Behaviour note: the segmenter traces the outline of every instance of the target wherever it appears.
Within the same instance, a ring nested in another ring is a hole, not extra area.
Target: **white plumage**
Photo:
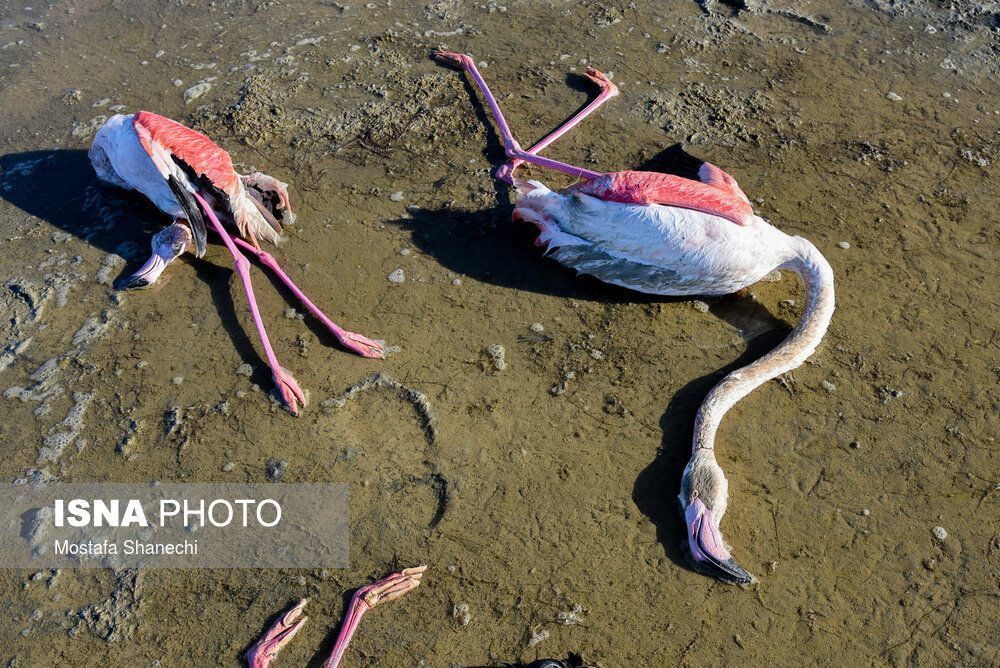
[[[641,205],[607,201],[578,192],[568,194],[552,191],[538,181],[519,181],[520,194],[514,216],[539,227],[538,244],[548,244],[547,254],[566,266],[613,284],[647,293],[665,295],[721,295],[735,292],[756,282],[799,254],[797,240],[755,216],[751,225],[737,225],[722,217],[694,210],[653,204]]]

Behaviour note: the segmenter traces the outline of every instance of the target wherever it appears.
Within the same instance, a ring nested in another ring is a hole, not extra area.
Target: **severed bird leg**
[[[399,597],[418,586],[426,565],[402,570],[374,583],[358,589],[352,598],[348,612],[330,657],[325,664],[325,668],[337,668],[351,638],[357,627],[363,613],[381,603],[390,601]]]
[[[619,93],[617,86],[603,73],[589,66],[584,76],[600,88],[600,94],[584,108],[550,134],[526,151],[528,154],[536,155],[588,116],[606,101]],[[524,160],[516,158],[498,168],[496,177],[509,184],[513,184],[514,173],[518,166],[522,164]]]
[[[280,366],[271,346],[261,318],[254,294],[249,272],[249,262],[240,252],[212,209],[198,192],[191,193],[204,210],[212,225],[222,238],[233,257],[236,270],[242,281],[249,303],[253,319],[264,348],[266,357],[278,390],[290,411],[294,414],[298,414],[298,401],[303,407],[307,403],[304,395],[293,377]]]
[[[344,330],[330,320],[319,308],[315,306],[285,273],[278,264],[272,255],[237,237],[233,237],[233,241],[238,245],[257,256],[261,263],[270,268],[279,278],[313,314],[327,326],[344,347],[364,357],[382,359],[386,357],[384,346],[379,343],[361,335]]]
[[[503,142],[506,154],[510,158],[554,169],[581,178],[588,179],[602,176],[604,173],[589,170],[535,155],[528,151],[524,150],[514,138],[504,118],[494,97],[476,67],[471,57],[465,54],[458,54],[442,51],[435,51],[433,55],[436,60],[458,67],[468,72],[480,89],[494,117]]]

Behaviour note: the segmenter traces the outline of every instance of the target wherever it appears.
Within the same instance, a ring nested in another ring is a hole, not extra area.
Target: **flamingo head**
[[[190,226],[185,222],[178,221],[162,230],[153,236],[151,243],[153,253],[149,260],[134,274],[117,282],[115,286],[118,290],[140,289],[152,286],[157,280],[167,265],[186,251],[193,243],[193,237]]]
[[[756,581],[752,575],[736,563],[722,537],[719,524],[726,510],[728,497],[728,483],[711,450],[700,449],[695,452],[684,471],[679,498],[687,529],[689,557],[696,570],[732,584],[749,585]]]

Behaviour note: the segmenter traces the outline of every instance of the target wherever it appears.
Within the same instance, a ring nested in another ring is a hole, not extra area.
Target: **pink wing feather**
[[[185,162],[198,174],[203,174],[217,187],[226,193],[232,202],[237,202],[240,194],[240,181],[228,153],[203,134],[165,117],[146,111],[140,111],[134,115],[133,126],[143,146],[156,163],[158,158],[158,148],[165,149]]]
[[[699,181],[675,175],[656,172],[625,171],[602,175],[574,185],[559,191],[565,194],[579,192],[607,201],[644,205],[655,204],[691,209],[722,217],[740,225],[751,225],[754,219],[754,213],[749,201],[731,176],[709,163],[704,163],[699,170]]]

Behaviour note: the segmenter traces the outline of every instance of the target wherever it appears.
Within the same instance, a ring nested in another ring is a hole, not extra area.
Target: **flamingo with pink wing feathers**
[[[813,353],[826,331],[834,309],[833,272],[828,262],[812,243],[800,237],[787,235],[753,213],[751,203],[732,177],[713,165],[679,151],[669,173],[630,171],[601,173],[538,156],[539,152],[619,91],[606,75],[588,67],[587,77],[602,89],[598,98],[532,149],[524,150],[514,138],[495,99],[469,55],[437,51],[435,59],[465,70],[479,87],[494,118],[510,161],[498,170],[498,177],[515,186],[518,194],[512,218],[538,226],[537,246],[546,246],[546,254],[565,265],[606,282],[646,293],[665,295],[725,295],[747,287],[776,269],[790,269],[799,275],[806,287],[806,302],[800,320],[786,339],[775,349],[749,365],[731,372],[710,391],[696,415],[692,456],[683,473],[679,498],[686,523],[690,556],[696,568],[730,583],[749,584],[755,579],[733,559],[718,527],[728,504],[728,482],[714,455],[714,440],[722,418],[731,407],[761,384],[802,364]],[[554,192],[539,182],[514,178],[516,167],[525,161],[576,176],[578,183]]]
[[[260,249],[259,238],[276,244],[282,228],[279,220],[294,221],[286,184],[260,172],[242,176],[235,171],[230,155],[206,136],[170,119],[149,112],[141,111],[133,115],[114,115],[96,134],[88,156],[99,178],[113,185],[142,192],[162,211],[175,221],[152,238],[152,257],[136,272],[116,286],[120,289],[137,289],[152,286],[169,263],[193,247],[196,256],[202,257],[206,250],[208,225],[218,233],[232,255],[247,296],[253,319],[278,391],[292,414],[306,404],[306,398],[293,377],[280,366],[269,341],[259,312],[249,274],[249,263],[238,247],[250,252],[269,268],[336,337],[344,347],[365,357],[384,358],[386,353],[382,344],[339,327],[308,299],[280,267],[272,255]],[[235,236],[226,227],[235,228]]]

